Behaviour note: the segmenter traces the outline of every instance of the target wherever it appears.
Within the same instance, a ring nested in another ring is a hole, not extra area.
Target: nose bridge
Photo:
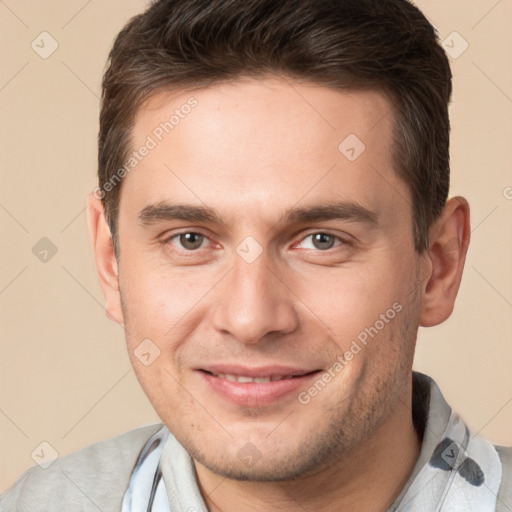
[[[240,341],[246,343],[255,343],[269,333],[274,332],[289,333],[296,327],[297,321],[291,295],[285,286],[276,275],[276,271],[272,270],[272,262],[265,251],[261,252],[255,259],[244,257],[244,253],[238,254],[245,247],[241,244],[233,261],[233,266],[227,277],[215,308],[214,322],[217,329],[230,333]]]

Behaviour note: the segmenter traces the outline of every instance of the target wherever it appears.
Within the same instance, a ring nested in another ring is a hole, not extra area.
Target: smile
[[[226,379],[233,382],[248,383],[252,382],[259,383],[265,383],[294,378],[298,376],[290,375],[280,376],[258,377],[254,377],[242,375],[225,374],[223,373],[216,374],[209,372],[214,376],[219,378]]]
[[[215,368],[201,369],[197,372],[209,393],[213,392],[213,394],[235,405],[247,407],[258,408],[275,404],[284,399],[289,400],[302,388],[310,383],[321,370],[313,370],[280,366],[252,368],[220,365]]]

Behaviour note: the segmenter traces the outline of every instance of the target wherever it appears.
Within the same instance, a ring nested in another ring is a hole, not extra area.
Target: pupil
[[[198,249],[201,245],[203,240],[203,236],[199,234],[195,233],[185,233],[180,236],[180,242],[182,246],[188,249]]]
[[[314,235],[313,242],[315,246],[319,249],[328,249],[332,247],[334,242],[334,238],[327,234],[323,233],[318,233]]]

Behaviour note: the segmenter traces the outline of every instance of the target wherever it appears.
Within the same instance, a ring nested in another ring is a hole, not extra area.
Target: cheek
[[[303,305],[304,313],[336,339],[343,345],[343,340],[350,342],[359,332],[372,325],[378,320],[380,315],[386,312],[401,297],[400,284],[389,272],[384,272],[379,268],[365,265],[364,272],[355,267],[351,268],[337,268],[327,271],[324,267],[316,272],[311,272],[303,279],[296,281],[292,288]]]
[[[183,324],[188,322],[189,317],[193,317],[202,306],[202,300],[215,285],[218,277],[213,270],[201,270],[197,268],[174,268],[169,265],[144,262],[141,258],[136,261],[131,261],[126,257],[125,265],[120,270],[120,283],[125,313],[125,322],[128,330],[133,330],[139,336],[153,336],[157,339],[168,338],[181,329]],[[124,273],[124,268],[129,270]]]

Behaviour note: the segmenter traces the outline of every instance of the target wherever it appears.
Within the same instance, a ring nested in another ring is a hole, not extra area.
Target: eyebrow
[[[288,209],[276,225],[296,224],[321,221],[338,220],[374,225],[378,225],[378,214],[360,204],[350,201],[341,201],[327,204],[299,207],[293,207]],[[180,220],[192,222],[216,224],[226,226],[226,222],[212,209],[208,207],[183,204],[173,204],[164,202],[146,206],[141,210],[138,217],[141,225],[148,225],[171,220]]]
[[[342,220],[372,225],[378,225],[378,214],[375,212],[359,204],[352,201],[343,201],[339,202],[329,203],[322,205],[315,205],[308,207],[296,207],[288,210],[278,224],[295,224],[311,222],[334,220]]]
[[[208,207],[180,204],[172,204],[165,202],[161,202],[156,204],[147,206],[141,210],[138,217],[140,222],[144,225],[149,225],[163,221],[176,220],[224,225],[226,224],[219,215],[214,212],[214,210]]]

